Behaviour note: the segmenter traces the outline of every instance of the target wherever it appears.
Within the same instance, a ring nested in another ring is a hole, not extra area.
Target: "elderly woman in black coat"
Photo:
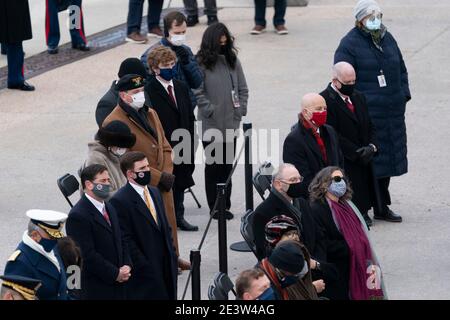
[[[323,295],[333,300],[354,300],[387,299],[380,266],[369,237],[368,230],[363,217],[355,205],[351,201],[353,191],[342,169],[330,166],[323,169],[316,175],[309,187],[312,214],[324,236],[326,245],[327,262],[334,265],[338,272],[338,280],[327,283]]]
[[[378,143],[377,148],[378,155],[374,160],[374,168],[380,190],[381,204],[379,208],[375,208],[375,218],[399,223],[403,219],[388,208],[391,203],[390,195],[388,190],[391,177],[402,175],[406,173],[408,168],[407,155],[407,145],[405,115],[406,104],[411,98],[408,81],[408,73],[400,50],[395,39],[387,30],[386,26],[382,22],[383,13],[375,0],[360,0],[357,4],[354,11],[356,19],[356,25],[341,41],[335,53],[334,63],[342,61],[350,63],[355,68],[357,81],[355,89],[363,93],[367,100],[367,104],[371,118],[376,130]]]

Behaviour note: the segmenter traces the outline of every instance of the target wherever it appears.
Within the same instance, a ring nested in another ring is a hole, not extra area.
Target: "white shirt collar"
[[[89,201],[96,207],[99,212],[103,214],[103,209],[104,211],[105,204],[104,202],[100,202],[92,197],[85,193],[86,196]]]
[[[50,252],[45,251],[43,247],[38,243],[33,240],[28,234],[28,231],[25,231],[22,239],[23,243],[46,258],[55,265],[59,272],[61,272],[61,268],[58,260],[53,250]]]
[[[168,89],[169,85],[172,87],[172,91],[174,95],[174,89],[173,80],[172,80],[169,82],[164,82],[158,77],[156,77],[156,78],[161,84],[165,89],[168,93]]]
[[[148,187],[145,186],[143,187],[137,184],[130,182],[129,183],[136,192],[143,198],[144,198],[144,189]]]
[[[347,98],[349,102],[352,103],[350,97],[342,95],[342,93],[335,87],[333,83],[331,83],[331,86],[336,93],[338,93],[338,94],[344,102],[345,102]]]

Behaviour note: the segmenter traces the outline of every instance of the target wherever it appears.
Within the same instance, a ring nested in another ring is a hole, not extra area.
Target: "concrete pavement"
[[[450,241],[450,201],[448,195],[450,176],[447,161],[450,157],[450,150],[447,146],[450,116],[446,106],[450,100],[450,59],[448,44],[450,40],[450,1],[388,0],[380,1],[384,11],[384,21],[400,45],[409,71],[412,100],[407,107],[409,174],[392,180],[393,209],[404,217],[403,224],[376,223],[371,232],[385,275],[390,299],[450,299],[450,254],[447,248]],[[37,88],[36,92],[28,93],[6,90],[0,90],[0,158],[1,169],[0,174],[0,271],[14,249],[26,227],[25,211],[30,208],[47,208],[68,212],[68,206],[56,186],[56,179],[67,172],[75,173],[84,160],[87,150],[87,142],[91,140],[96,130],[94,112],[96,104],[115,78],[120,61],[130,56],[139,56],[147,46],[127,44],[105,52],[48,72],[30,80]],[[280,150],[285,136],[295,121],[301,96],[306,92],[322,90],[328,84],[334,51],[343,35],[353,26],[352,8],[355,1],[312,0],[307,8],[289,8],[286,17],[290,35],[281,37],[269,32],[257,37],[248,34],[252,26],[253,10],[246,2],[238,8],[226,7],[218,15],[229,27],[235,36],[250,89],[249,113],[247,118],[256,128],[279,129],[279,145],[274,147]],[[181,253],[187,258],[191,249],[197,246],[207,221],[206,200],[204,194],[203,166],[197,166],[195,173],[196,185],[194,189],[204,207],[198,210],[190,196],[186,196],[187,218],[200,226],[201,231],[196,233],[180,232]],[[202,295],[206,298],[207,286],[218,268],[217,226],[213,224],[202,251]],[[233,182],[232,210],[237,217],[228,224],[228,243],[241,240],[239,230],[240,216],[244,212],[243,179],[243,166],[238,166]],[[234,280],[239,271],[252,266],[256,261],[251,254],[237,253],[229,251],[229,273]],[[188,40],[194,51],[198,49],[205,25],[189,29]],[[187,276],[185,272],[179,279],[180,295]],[[255,194],[255,205],[260,202]],[[120,19],[111,13],[111,19]]]

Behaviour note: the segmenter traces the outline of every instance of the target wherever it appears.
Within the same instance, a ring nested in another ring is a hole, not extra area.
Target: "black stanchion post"
[[[243,128],[245,140],[245,190],[246,196],[246,210],[254,210],[253,188],[252,179],[253,175],[252,156],[251,142],[252,130],[252,123],[244,123]]]
[[[200,250],[191,250],[190,254],[190,258],[192,271],[192,300],[201,300],[201,290],[200,273],[200,269],[201,257]]]
[[[217,184],[218,204],[218,218],[219,256],[219,271],[223,273],[228,274],[227,251],[227,242],[226,209],[226,183],[221,183]]]

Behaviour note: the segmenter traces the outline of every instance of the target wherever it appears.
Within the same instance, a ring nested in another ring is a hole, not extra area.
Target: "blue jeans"
[[[134,32],[140,32],[141,28],[143,10],[144,0],[129,0],[129,8],[127,20],[127,33],[128,35]],[[164,0],[148,0],[148,11],[147,18],[148,30],[159,26],[162,9]]]
[[[24,83],[23,64],[24,66],[24,55],[22,42],[18,42],[16,43],[3,43],[2,45],[6,49],[7,53],[8,75],[8,86],[20,85]]]
[[[287,0],[275,0],[274,7],[275,9],[275,13],[273,18],[273,22],[274,26],[284,25],[285,21],[284,19],[286,11],[287,4]],[[266,0],[255,0],[255,24],[257,25],[266,26],[266,21],[265,17],[266,9]]]
[[[198,14],[198,5],[197,0],[183,0],[186,12],[188,16],[197,16]],[[204,0],[204,14],[208,16],[216,16],[217,14],[217,7],[216,0]]]

